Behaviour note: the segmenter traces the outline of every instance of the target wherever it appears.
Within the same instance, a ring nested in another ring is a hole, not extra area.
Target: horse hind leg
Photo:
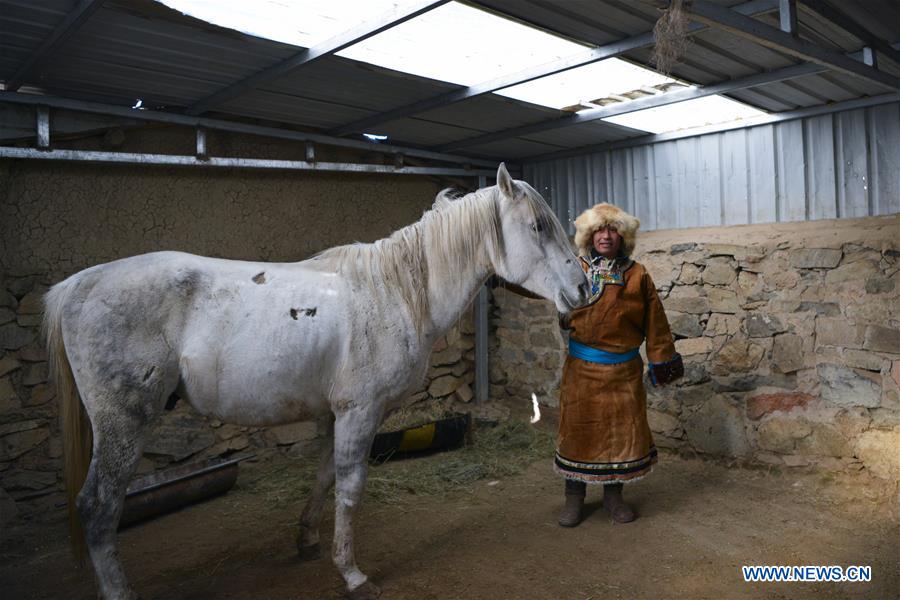
[[[153,399],[133,395],[127,397],[117,396],[115,402],[105,402],[100,409],[95,401],[93,410],[89,410],[93,432],[93,445],[92,456],[86,479],[78,495],[76,503],[84,531],[86,544],[94,568],[100,596],[106,600],[131,599],[139,597],[129,588],[117,548],[116,533],[122,511],[127,485],[141,457],[147,429],[159,411]]]
[[[300,518],[297,545],[298,552],[300,559],[305,561],[319,559],[321,552],[319,541],[319,532],[323,507],[328,493],[334,484],[335,479],[334,468],[334,418],[329,415],[319,423],[322,438],[321,455],[315,483]]]

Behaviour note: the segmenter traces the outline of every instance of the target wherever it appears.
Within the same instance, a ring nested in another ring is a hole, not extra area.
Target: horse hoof
[[[301,561],[312,561],[321,558],[321,548],[318,542],[312,545],[302,546],[298,545],[298,556]]]
[[[122,600],[142,600],[142,596],[134,591],[129,589],[124,592],[123,595],[119,596]],[[105,600],[106,597],[104,596],[98,591],[97,600]]]
[[[367,580],[362,584],[356,588],[348,592],[347,597],[351,600],[374,600],[380,596],[381,592],[379,587]]]

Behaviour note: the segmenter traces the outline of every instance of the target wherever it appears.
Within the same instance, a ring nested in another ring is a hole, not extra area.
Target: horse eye
[[[532,225],[532,230],[539,233],[543,231],[543,225],[540,223],[536,223]]]

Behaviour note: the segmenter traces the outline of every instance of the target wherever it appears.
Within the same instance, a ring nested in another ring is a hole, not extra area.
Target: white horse
[[[562,313],[585,302],[589,287],[563,229],[539,194],[526,183],[512,180],[501,163],[495,185],[453,200],[444,191],[420,221],[374,243],[337,247],[300,263],[256,263],[207,258],[176,252],[159,252],[128,258],[86,269],[55,285],[46,295],[44,324],[62,406],[71,515],[79,518],[102,598],[134,598],[117,552],[115,536],[127,484],[141,456],[146,435],[173,392],[188,401],[198,412],[240,425],[263,426],[320,418],[331,421],[314,488],[301,516],[297,544],[302,558],[318,557],[318,532],[325,495],[336,485],[333,559],[353,598],[377,597],[379,591],[355,564],[352,522],[366,482],[368,456],[374,435],[387,410],[422,384],[433,343],[454,323],[492,272],[553,301]]]

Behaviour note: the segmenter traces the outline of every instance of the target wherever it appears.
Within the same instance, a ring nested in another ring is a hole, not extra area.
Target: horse
[[[87,268],[54,285],[46,294],[44,324],[50,360],[61,403],[66,479],[76,540],[82,539],[92,562],[101,598],[134,598],[117,551],[116,534],[127,485],[141,457],[146,435],[173,393],[187,401],[199,413],[243,426],[264,426],[317,419],[324,420],[327,430],[314,486],[300,517],[297,545],[301,558],[319,557],[319,528],[326,495],[335,486],[335,520],[332,556],[351,598],[376,598],[380,591],[357,566],[354,555],[353,521],[367,478],[367,459],[377,429],[388,411],[423,384],[433,343],[454,324],[492,273],[555,302],[558,311],[567,312],[586,302],[590,288],[563,229],[539,193],[525,182],[513,180],[502,163],[497,170],[497,184],[457,198],[446,189],[419,221],[373,243],[336,247],[297,263],[264,263],[217,259],[170,251],[149,253]]]

